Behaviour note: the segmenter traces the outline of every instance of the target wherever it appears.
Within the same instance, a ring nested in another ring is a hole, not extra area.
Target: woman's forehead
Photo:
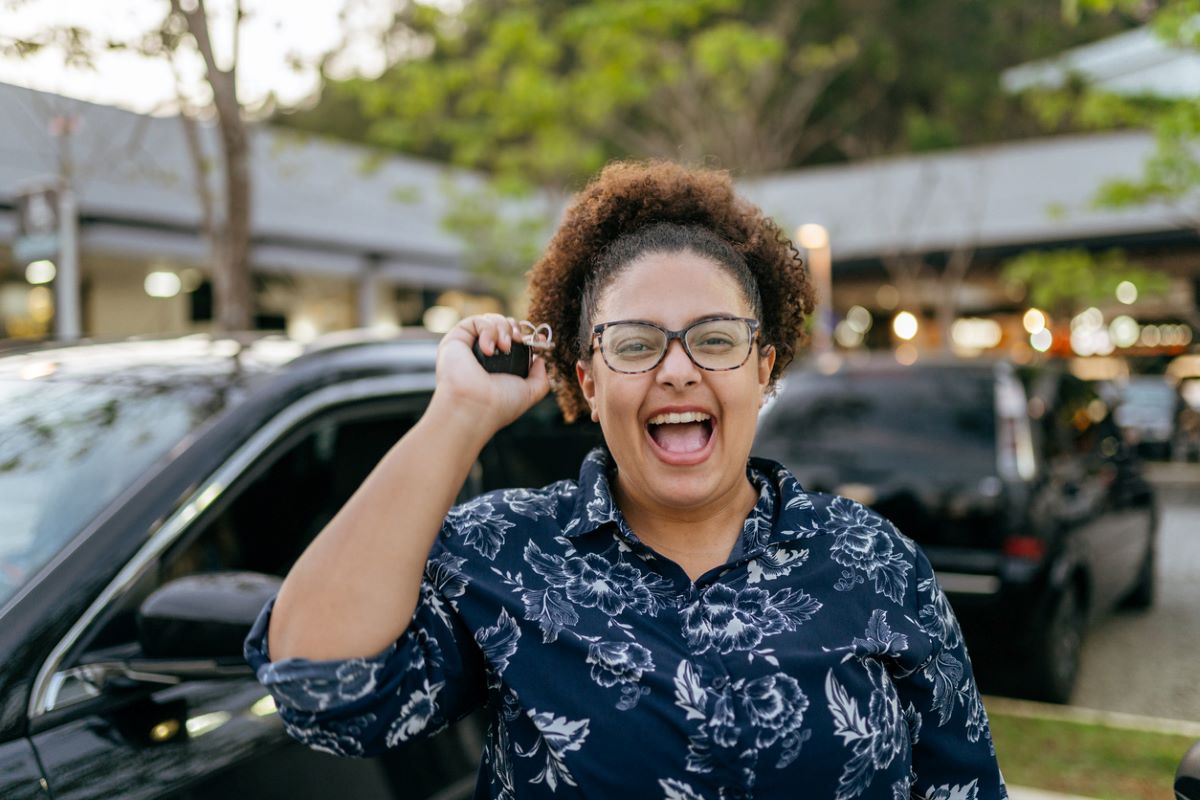
[[[706,316],[723,315],[749,316],[750,309],[743,290],[726,268],[705,257],[686,252],[649,254],[638,259],[617,274],[602,295],[597,322],[619,319],[639,319],[674,325],[681,325]]]

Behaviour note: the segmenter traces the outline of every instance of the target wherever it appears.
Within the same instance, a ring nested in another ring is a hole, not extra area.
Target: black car
[[[240,660],[241,622],[277,585],[292,563],[392,445],[422,414],[434,386],[435,342],[350,340],[304,352],[292,341],[270,338],[247,341],[200,336],[166,340],[35,348],[0,355],[0,745],[0,798],[184,798],[469,797],[473,791],[481,738],[477,722],[469,720],[438,736],[366,761],[337,758],[305,749],[286,738],[271,700]],[[565,425],[549,399],[496,436],[471,472],[462,498],[499,487],[540,485],[576,474],[582,457],[600,438],[596,425]],[[229,658],[195,658],[215,651]]]
[[[1069,702],[1088,621],[1117,605],[1148,607],[1154,600],[1157,516],[1153,491],[1104,403],[1087,384],[1055,366],[1019,366],[999,361],[932,359],[905,367],[889,357],[873,357],[823,371],[807,364],[786,374],[780,393],[763,413],[754,451],[789,465],[806,489],[844,494],[875,509],[923,546],[961,622],[984,689],[1016,693],[1050,701]]]

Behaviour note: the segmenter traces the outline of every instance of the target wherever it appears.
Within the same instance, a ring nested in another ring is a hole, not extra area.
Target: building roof
[[[368,256],[393,277],[407,277],[429,285],[458,285],[465,279],[460,266],[462,244],[443,230],[440,223],[449,201],[443,188],[448,181],[462,188],[480,183],[477,176],[430,162],[393,155],[377,157],[368,149],[257,125],[251,132],[255,261],[259,267],[350,274],[359,272]],[[198,233],[201,217],[194,170],[179,117],[152,117],[0,83],[0,241],[15,234],[14,202],[20,188],[58,174],[59,142],[48,133],[55,115],[75,114],[80,124],[69,140],[82,226],[82,246],[171,258],[203,259],[204,247]],[[219,164],[216,129],[208,124],[200,130],[209,164]],[[217,185],[215,168],[209,178]]]
[[[829,230],[834,260],[868,259],[891,253],[947,251],[964,246],[983,248],[1111,240],[1129,236],[1187,230],[1190,224],[1172,209],[1151,206],[1118,211],[1096,209],[1092,200],[1105,179],[1137,177],[1153,147],[1152,136],[1141,131],[1034,139],[983,147],[788,172],[745,184],[742,190],[789,232],[802,223],[819,222]]]
[[[1002,83],[1007,90],[1015,92],[1031,88],[1056,88],[1064,85],[1072,75],[1078,75],[1096,87],[1119,94],[1148,94],[1169,97],[1195,97],[1200,95],[1200,53],[1169,46],[1151,28],[1143,27],[1065,51],[1053,57],[1013,67],[1002,74]]]
[[[1091,202],[1104,179],[1138,176],[1154,144],[1148,133],[1125,132],[1034,139],[991,146],[794,171],[740,184],[740,189],[790,232],[804,222],[820,222],[830,230],[834,261],[877,258],[888,253],[947,251],[965,245],[980,248],[1100,241],[1187,230],[1190,224],[1170,208],[1148,207],[1119,211],[1097,210]],[[462,244],[440,227],[449,202],[447,182],[463,188],[479,185],[479,177],[436,164],[260,126],[253,133],[255,263],[259,268],[352,275],[361,273],[368,258],[382,269],[383,277],[426,286],[462,286],[471,280],[461,266]],[[54,114],[76,113],[82,126],[71,138],[85,248],[202,261],[205,251],[198,230],[201,215],[180,120],[150,117],[0,83],[0,243],[15,234],[14,196],[22,185],[56,174],[59,147],[46,128]],[[216,164],[216,131],[204,128],[206,150]]]

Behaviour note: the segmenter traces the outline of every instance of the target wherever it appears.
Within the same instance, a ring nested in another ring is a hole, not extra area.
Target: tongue
[[[683,423],[655,425],[650,427],[651,435],[659,446],[670,452],[683,453],[701,450],[706,444],[710,434],[707,424],[699,422]]]

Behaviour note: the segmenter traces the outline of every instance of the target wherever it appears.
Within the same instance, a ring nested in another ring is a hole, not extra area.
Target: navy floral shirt
[[[611,456],[600,447],[584,460],[578,481],[488,493],[451,509],[432,550],[413,621],[398,641],[377,656],[339,661],[269,660],[266,633],[271,606],[265,608],[247,642],[247,658],[274,697],[290,735],[311,747],[361,757],[436,731],[483,705],[489,721],[476,798],[660,798],[667,800],[778,798],[977,800],[1007,797],[957,621],[922,551],[878,514],[847,498],[805,492],[784,466],[751,457],[746,473],[760,494],[728,563],[692,581],[678,565],[642,544],[613,503]]]

